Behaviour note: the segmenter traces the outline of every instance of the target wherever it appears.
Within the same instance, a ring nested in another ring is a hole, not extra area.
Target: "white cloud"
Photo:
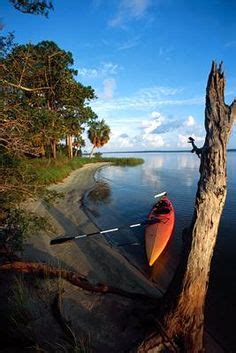
[[[120,136],[120,138],[119,136],[117,140],[116,143],[117,141],[117,146],[119,146],[119,148],[130,148],[134,147],[134,144],[131,138],[129,137],[124,137]]]
[[[150,98],[159,98],[159,99],[164,96],[173,96],[178,94],[182,92],[184,90],[181,88],[175,88],[167,86],[151,86],[153,87],[144,88],[139,91],[139,94],[145,97]]]
[[[154,148],[158,148],[166,146],[165,138],[164,138],[163,134],[152,133],[155,131],[166,121],[166,117],[159,112],[155,111],[153,111],[150,115],[149,113],[149,118],[142,121],[141,124],[141,134],[139,138],[141,142],[143,147],[145,147],[145,149]]]
[[[112,111],[122,111],[135,110],[137,111],[144,110],[148,111],[158,109],[163,106],[176,106],[197,105],[204,104],[204,97],[186,98],[178,99],[174,99],[174,95],[179,95],[183,90],[178,88],[164,87],[159,87],[155,86],[150,88],[141,90],[137,92],[132,96],[121,97],[107,101],[100,99],[93,103],[93,109],[99,114],[109,113]]]
[[[129,110],[142,111],[140,110],[148,111],[158,109],[163,106],[197,105],[204,104],[204,97],[187,98],[177,99],[174,98],[182,93],[183,89],[179,88],[166,87],[162,86],[156,86],[140,90],[136,92],[131,96],[126,96],[108,100],[99,99],[92,103],[93,109],[99,114],[104,115],[109,114],[113,111],[123,111],[127,112]]]
[[[156,148],[164,147],[166,145],[164,139],[162,135],[152,134],[147,133],[143,135],[143,140],[145,143],[145,147],[149,147]]]
[[[100,67],[96,68],[82,68],[78,69],[78,75],[84,77],[91,79],[94,79],[112,75],[116,75],[118,71],[118,65],[110,62],[106,62],[101,64]]]
[[[149,118],[142,121],[140,125],[142,138],[145,142],[147,146],[158,148],[159,147],[167,147],[176,148],[177,146],[182,148],[187,146],[188,137],[193,136],[198,143],[202,143],[204,139],[201,135],[205,134],[204,133],[201,125],[197,124],[194,117],[190,115],[188,117],[186,120],[182,119],[175,119],[164,115],[157,111],[153,111],[149,116]],[[195,134],[193,132],[193,125]]]
[[[161,126],[164,121],[165,121],[165,117],[158,112],[152,112],[149,119],[145,120],[144,119],[141,123],[141,128],[143,129],[143,133],[146,134],[148,134],[154,131],[157,127]]]
[[[109,142],[108,143],[105,147],[104,149],[107,150],[122,150],[132,149],[135,145],[135,138],[131,137],[126,133],[120,133],[120,130],[114,129]]]
[[[105,79],[103,82],[103,93],[101,95],[103,98],[108,99],[112,99],[114,94],[114,92],[116,88],[116,80],[112,78],[110,79]]]
[[[195,125],[195,121],[194,117],[190,115],[190,117],[189,115],[185,123],[186,126],[191,126]]]
[[[153,120],[161,118],[161,113],[157,112],[158,111],[153,111],[150,115],[151,119],[155,119]]]
[[[150,7],[152,1],[150,0],[120,0],[120,1],[117,14],[108,22],[109,26],[114,27],[118,27],[132,20],[138,20],[145,16],[149,7]]]

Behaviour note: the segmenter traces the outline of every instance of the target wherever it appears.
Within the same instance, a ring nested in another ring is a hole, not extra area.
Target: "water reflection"
[[[93,222],[98,224],[96,220],[100,218],[103,218],[103,212],[102,205],[109,205],[111,202],[111,189],[110,185],[106,180],[102,179],[98,179],[95,184],[94,187],[85,194],[83,200],[83,205],[85,208],[85,210],[90,217],[95,221]]]
[[[176,222],[174,238],[170,250],[175,258],[178,254],[181,244],[182,230],[190,224],[194,208],[194,203],[198,179],[199,179],[199,159],[194,155],[190,153],[150,153],[150,154],[137,155],[145,160],[144,164],[131,168],[127,167],[111,166],[100,169],[96,175],[97,183],[94,189],[90,191],[86,200],[87,206],[91,212],[90,216],[100,228],[107,228],[125,224],[131,224],[139,221],[145,219],[151,208],[154,201],[153,195],[159,192],[167,191],[171,200],[173,201],[176,213]],[[228,188],[228,196],[224,214],[219,233],[229,241],[223,245],[219,242],[218,248],[231,248],[232,242],[235,243],[233,235],[235,231],[235,218],[236,208],[234,203],[235,195],[232,191],[235,184],[235,172],[236,162],[235,153],[228,155],[228,175],[229,179]],[[144,229],[129,231],[115,235],[111,241],[117,245],[124,243],[138,242],[140,247],[129,246],[124,248],[125,254],[143,269],[146,263],[144,244]],[[161,265],[157,265],[157,270],[153,276],[154,278],[158,278],[158,269]],[[168,261],[169,256],[163,256],[163,262]],[[127,155],[132,157],[132,154]]]
[[[139,220],[145,219],[151,208],[154,201],[153,195],[162,191],[167,191],[174,205],[176,216],[175,234],[166,249],[152,269],[148,267],[145,253],[144,236],[144,228],[131,231],[118,232],[111,236],[108,233],[107,238],[133,264],[150,279],[158,283],[159,287],[166,288],[178,260],[182,243],[182,230],[190,224],[192,217],[199,173],[199,166],[200,160],[194,155],[190,153],[151,153],[149,154],[130,154],[122,156],[129,157],[140,157],[145,159],[145,164],[134,167],[107,167],[98,171],[96,176],[97,180],[105,182],[104,191],[104,195],[99,195],[100,187],[86,199],[87,206],[95,212],[96,216],[90,214],[93,221],[102,229],[113,227],[119,225],[135,223]],[[222,322],[227,326],[228,341],[233,341],[234,333],[236,285],[235,279],[236,227],[236,153],[228,153],[228,192],[213,259],[208,298],[208,303],[213,303],[212,308],[221,314],[218,320],[214,315],[211,326],[218,329],[215,336],[220,335]],[[131,243],[138,243],[138,246],[132,246]],[[207,315],[208,325],[210,320]],[[235,351],[234,348],[228,351]],[[127,243],[131,245],[121,245]],[[95,201],[92,200],[95,195]]]
[[[176,165],[177,169],[192,169],[196,170],[200,165],[200,159],[195,157],[197,156],[196,155],[184,154],[184,153],[176,156]]]
[[[98,180],[92,190],[88,193],[87,197],[89,201],[97,204],[102,203],[110,203],[111,191],[109,184],[105,181],[101,181],[101,179],[99,182]]]

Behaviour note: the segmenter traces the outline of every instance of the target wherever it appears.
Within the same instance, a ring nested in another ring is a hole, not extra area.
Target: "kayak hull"
[[[173,206],[167,196],[165,196],[157,203],[153,207],[151,211],[148,216],[148,219],[154,223],[146,226],[145,233],[145,239],[146,253],[149,265],[150,267],[154,264],[165,248],[172,234],[174,229],[175,219],[175,214]]]

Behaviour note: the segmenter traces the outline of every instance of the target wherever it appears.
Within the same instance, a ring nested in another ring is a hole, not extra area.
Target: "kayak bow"
[[[151,267],[161,254],[165,248],[173,232],[175,221],[175,215],[173,206],[167,196],[163,196],[161,200],[154,205],[151,211],[148,216],[148,220],[156,222],[146,226],[145,233],[145,240],[147,259]]]

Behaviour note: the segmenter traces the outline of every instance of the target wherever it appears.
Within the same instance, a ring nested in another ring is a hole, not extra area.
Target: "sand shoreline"
[[[70,236],[80,233],[94,232],[98,229],[86,213],[82,202],[84,194],[90,190],[95,184],[95,174],[98,169],[105,167],[107,163],[87,164],[79,169],[74,171],[62,182],[48,187],[52,190],[63,192],[65,196],[49,207],[40,201],[28,203],[27,208],[39,215],[47,217],[54,230],[42,231],[38,234],[33,234],[27,242],[25,251],[23,256],[25,260],[42,262],[52,265],[63,267],[77,272],[86,277],[92,283],[103,283],[129,291],[137,292],[160,298],[162,294],[155,285],[148,280],[145,276],[104,239],[100,236],[70,242],[54,246],[49,245],[51,239],[60,236]],[[103,352],[107,351],[120,352],[128,349],[131,342],[137,340],[143,333],[143,328],[132,324],[133,318],[134,303],[130,300],[112,295],[99,295],[86,292],[67,283],[64,283],[64,291],[61,312],[65,320],[70,322],[73,332],[78,335],[82,333],[89,336],[96,352]],[[214,352],[220,352],[219,347],[214,347]],[[214,341],[209,346],[215,346]],[[125,330],[123,322],[126,322]]]
[[[70,236],[78,233],[87,233],[97,231],[96,227],[90,220],[84,211],[82,205],[83,195],[95,185],[95,174],[98,169],[107,165],[106,163],[98,164],[89,164],[75,171],[61,183],[49,186],[51,190],[62,192],[66,195],[49,207],[40,201],[29,203],[27,208],[39,215],[46,216],[53,227],[53,231],[49,230],[32,235],[27,242],[23,257],[26,261],[41,262],[75,271],[85,277],[92,283],[102,283],[131,292],[141,293],[156,297],[161,295],[158,289],[136,268],[125,259],[117,250],[110,245],[100,236],[73,241],[59,245],[50,246],[50,239],[60,236]],[[128,349],[131,343],[139,338],[144,329],[143,326],[137,327],[127,320],[128,316],[133,322],[133,312],[135,304],[132,300],[114,295],[102,295],[86,292],[64,281],[64,291],[61,312],[66,322],[70,322],[73,332],[77,335],[83,334],[88,335],[96,352],[120,352]],[[127,328],[123,329],[125,321]]]
[[[40,201],[30,203],[27,208],[47,218],[53,227],[53,232],[49,231],[38,234],[32,235],[27,243],[24,257],[28,260],[34,260],[52,263],[60,261],[66,266],[85,275],[90,277],[89,273],[93,272],[92,280],[103,281],[108,281],[114,285],[118,285],[121,281],[113,280],[113,276],[118,277],[115,273],[115,265],[118,269],[119,274],[122,266],[122,272],[129,272],[128,278],[123,278],[122,288],[129,290],[141,284],[141,291],[148,292],[151,290],[152,295],[161,295],[156,288],[134,267],[120,255],[118,251],[110,246],[105,239],[100,236],[66,243],[54,246],[49,245],[51,239],[58,236],[71,236],[80,233],[87,233],[94,232],[99,229],[92,223],[82,204],[84,194],[90,190],[95,184],[95,174],[98,169],[105,167],[107,163],[87,164],[79,169],[74,171],[62,182],[50,186],[49,189],[64,193],[64,198],[59,200],[50,207],[48,207]],[[104,264],[104,257],[108,261],[109,266],[101,268],[100,260]]]

